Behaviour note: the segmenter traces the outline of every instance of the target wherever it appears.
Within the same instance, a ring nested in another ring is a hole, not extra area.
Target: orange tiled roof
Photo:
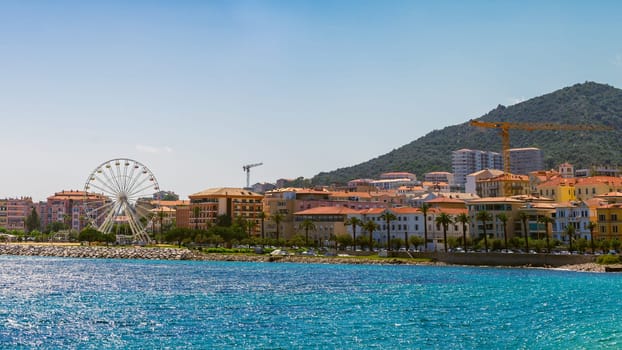
[[[602,184],[609,184],[614,186],[618,186],[622,185],[622,178],[618,177],[604,176],[594,176],[592,177],[580,178],[577,185]]]
[[[506,197],[484,197],[486,198],[481,198],[470,200],[469,199],[468,203],[498,203],[502,202],[507,203],[524,203],[522,202],[524,201]]]
[[[460,199],[448,198],[441,196],[434,199],[426,201],[426,203],[460,203],[464,204],[466,202],[465,201]]]
[[[360,212],[359,210],[351,209],[352,208],[332,206],[330,207],[319,207],[308,209],[294,213],[294,215],[342,215],[355,214],[359,214]]]
[[[153,205],[167,206],[171,207],[172,206],[187,205],[191,202],[188,200],[173,200],[175,201],[169,200],[154,200],[150,202]]]

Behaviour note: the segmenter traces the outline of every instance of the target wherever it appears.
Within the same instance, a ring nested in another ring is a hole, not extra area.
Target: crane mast
[[[243,171],[247,172],[246,173],[246,188],[250,188],[250,170],[251,168],[263,165],[263,164],[261,161],[260,163],[248,164],[243,166]]]

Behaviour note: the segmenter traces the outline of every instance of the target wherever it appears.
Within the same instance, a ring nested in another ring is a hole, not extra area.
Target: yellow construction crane
[[[502,153],[504,165],[504,172],[507,177],[510,173],[510,157],[509,153],[510,147],[509,130],[512,129],[532,131],[535,130],[563,130],[586,131],[602,131],[613,130],[612,127],[597,125],[565,124],[547,123],[526,123],[504,122],[488,122],[476,120],[470,120],[470,125],[478,127],[499,129],[502,139]],[[506,185],[510,185],[509,184],[506,180]]]
[[[504,165],[504,172],[510,173],[509,151],[510,147],[509,130],[512,129],[532,131],[535,130],[563,130],[586,131],[602,131],[613,130],[613,128],[605,126],[595,125],[566,124],[544,123],[525,123],[503,122],[488,122],[476,120],[470,120],[470,125],[478,127],[499,129],[502,139],[502,150]]]

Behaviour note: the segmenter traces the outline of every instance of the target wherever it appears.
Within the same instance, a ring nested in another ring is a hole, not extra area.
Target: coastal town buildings
[[[476,181],[476,192],[479,197],[509,197],[519,195],[527,195],[531,193],[530,188],[529,177],[525,175],[503,174],[497,176]]]
[[[485,169],[503,169],[502,155],[496,152],[468,149],[461,149],[452,152],[452,168],[454,176],[455,186],[462,191],[464,191],[466,180],[466,176],[475,172]]]
[[[607,205],[606,200],[599,198],[594,198],[585,201],[562,203],[556,203],[554,216],[555,220],[552,233],[553,238],[567,243],[569,239],[567,233],[569,225],[574,228],[574,239],[582,238],[587,240],[591,240],[592,232],[596,233],[596,228],[590,229],[590,222],[597,222],[597,208]]]
[[[398,195],[397,191],[377,191],[363,192],[335,191],[295,188],[283,188],[272,191],[268,191],[265,195],[264,202],[264,210],[268,219],[266,222],[266,231],[273,234],[277,231],[275,217],[279,214],[279,233],[281,233],[281,238],[291,238],[296,232],[295,213],[319,207],[342,207],[359,210],[373,208],[384,208],[404,205],[406,200],[404,196]]]
[[[42,231],[46,229],[53,223],[62,223],[66,229],[79,231],[86,227],[89,223],[88,213],[93,209],[106,205],[109,199],[104,195],[75,190],[64,190],[48,197],[46,201],[35,204],[38,213],[40,218]],[[98,218],[92,218],[98,225],[102,223],[104,219],[102,216]]]
[[[33,202],[31,197],[21,197],[19,198],[10,198],[0,199],[0,227],[10,231],[13,230],[25,231],[25,220],[31,212],[33,207]]]
[[[347,232],[345,223],[349,216],[358,215],[359,210],[347,208],[349,207],[338,207],[333,206],[329,207],[317,207],[304,210],[294,213],[294,230],[295,234],[302,235],[309,239],[310,242],[318,246],[328,246],[330,240],[334,239],[335,235]],[[310,220],[314,227],[311,229],[305,229],[302,223],[306,220]]]
[[[178,227],[181,224],[186,224],[188,228],[207,229],[216,223],[219,216],[225,215],[233,220],[240,218],[253,223],[251,231],[251,234],[256,235],[260,233],[260,215],[263,211],[263,206],[262,201],[264,196],[246,189],[226,187],[212,188],[199,192],[193,194],[189,196],[190,203],[188,207],[189,213],[189,223],[178,223]]]
[[[516,223],[520,223],[519,213],[525,204],[524,201],[507,197],[488,197],[471,200],[466,205],[468,211],[468,215],[470,219],[470,228],[472,236],[477,239],[484,237],[484,231],[488,238],[504,239],[503,224],[498,215],[503,214],[507,217],[506,227],[508,238],[519,234],[519,227]],[[478,213],[484,211],[490,214],[490,220],[484,223],[477,218]]]

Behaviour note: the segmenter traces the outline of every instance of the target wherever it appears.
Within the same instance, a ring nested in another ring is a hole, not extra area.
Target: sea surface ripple
[[[568,349],[614,349],[622,347],[622,304],[619,299],[622,275],[528,269],[416,266],[347,265],[90,259],[0,256],[0,344],[2,348],[77,349],[355,349]]]

